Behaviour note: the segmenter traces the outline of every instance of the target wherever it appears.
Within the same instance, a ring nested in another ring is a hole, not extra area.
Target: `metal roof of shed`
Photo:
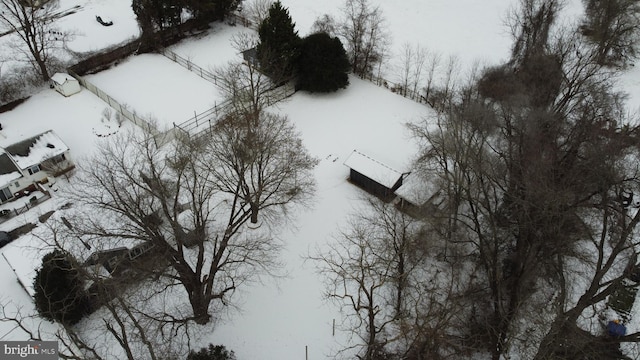
[[[344,162],[344,165],[388,188],[392,188],[402,176],[402,173],[356,150],[354,150]]]

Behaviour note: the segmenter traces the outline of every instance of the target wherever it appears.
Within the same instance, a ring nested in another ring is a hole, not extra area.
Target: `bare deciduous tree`
[[[131,360],[143,358],[157,360],[183,357],[189,351],[192,341],[200,337],[197,333],[191,331],[189,324],[167,315],[176,315],[176,293],[168,294],[172,288],[167,282],[147,277],[154,271],[158,271],[160,267],[153,270],[147,264],[157,261],[157,253],[148,253],[131,261],[128,253],[114,252],[116,242],[95,242],[89,250],[82,241],[78,241],[77,232],[63,224],[58,217],[52,217],[33,233],[49,249],[65,253],[70,266],[78,275],[78,279],[84,286],[84,296],[88,296],[92,313],[83,315],[87,318],[73,326],[56,322],[54,325],[42,326],[42,318],[29,311],[29,307],[9,302],[0,303],[0,321],[10,322],[26,333],[30,340],[56,340],[60,342],[60,359],[101,359],[121,358]],[[57,211],[71,217],[73,212],[82,210],[72,207]],[[44,252],[45,248],[41,247],[30,251]],[[121,244],[126,244],[127,240],[121,240]]]
[[[581,28],[583,33],[596,48],[597,56],[597,61],[601,64],[609,66],[622,66],[635,59],[637,53],[638,41],[640,41],[640,3],[635,0],[584,0],[585,8],[585,19]]]
[[[450,55],[445,69],[440,80],[441,82],[431,89],[433,79],[431,74],[432,68],[434,71],[436,67],[430,68],[430,70],[426,92],[430,95],[426,99],[427,103],[437,111],[440,112],[445,112],[449,110],[452,105],[453,98],[456,94],[456,89],[458,86],[460,66],[459,59],[456,55]],[[434,57],[432,65],[438,65],[434,62],[440,59]]]
[[[338,240],[326,251],[321,252],[310,258],[318,262],[319,271],[326,276],[327,286],[327,298],[334,300],[346,311],[345,330],[354,334],[362,340],[362,344],[353,344],[352,348],[360,348],[359,358],[369,360],[377,359],[381,356],[396,350],[391,348],[391,344],[398,341],[398,329],[393,329],[400,320],[411,317],[415,305],[408,300],[413,298],[418,280],[413,272],[423,258],[416,245],[418,225],[408,216],[399,212],[391,205],[379,203],[377,199],[369,199],[361,213],[352,217],[347,230],[341,233]]]
[[[406,42],[403,46],[403,50],[399,59],[399,64],[396,65],[400,87],[403,97],[410,93],[412,97],[418,95],[417,91],[418,85],[422,83],[423,70],[429,53],[419,45],[412,46],[412,45]]]
[[[331,15],[327,14],[323,14],[323,15],[317,18],[314,22],[311,28],[311,33],[325,32],[326,33],[333,37],[337,36],[336,35],[337,30],[337,26],[335,19]]]
[[[574,258],[556,258],[559,270],[563,272],[563,281],[558,293],[553,321],[545,330],[535,360],[552,358],[560,354],[568,352],[601,359],[618,359],[625,358],[620,351],[619,344],[626,342],[636,343],[640,341],[640,332],[634,332],[618,338],[605,338],[600,335],[605,332],[606,321],[591,326],[584,330],[580,318],[588,311],[596,316],[591,309],[602,308],[606,301],[624,289],[623,281],[635,271],[638,258],[637,251],[639,243],[637,236],[637,226],[640,221],[640,212],[631,210],[631,205],[623,205],[620,197],[621,191],[638,192],[636,181],[630,181],[620,187],[614,186],[599,194],[596,207],[592,211],[593,223],[588,225],[590,232],[589,237],[581,243]],[[575,260],[587,269],[587,276],[581,278],[571,271]],[[632,175],[638,176],[637,168]]]
[[[533,55],[537,55],[544,54],[549,41],[552,26],[562,6],[562,0],[519,0],[519,8],[514,8],[508,15],[507,24],[510,29],[514,41],[511,58],[518,65],[524,63]]]
[[[421,158],[421,167],[438,175],[438,184],[445,199],[438,233],[451,238],[449,249],[459,255],[447,255],[448,261],[461,261],[475,266],[480,276],[471,284],[478,289],[473,307],[478,309],[468,322],[473,325],[495,360],[513,352],[513,346],[521,347],[523,340],[530,337],[522,324],[530,324],[530,309],[549,310],[549,299],[578,285],[567,278],[568,268],[594,249],[603,248],[607,257],[621,240],[629,247],[630,236],[618,237],[626,232],[623,217],[613,215],[601,216],[608,198],[613,200],[628,179],[636,179],[636,170],[625,170],[627,161],[635,164],[636,129],[624,115],[622,96],[613,90],[610,73],[594,63],[589,55],[576,53],[575,35],[567,33],[563,39],[535,47],[561,61],[556,77],[560,79],[557,86],[524,91],[517,96],[494,99],[483,98],[473,83],[440,116],[437,129],[419,131],[426,146]],[[557,334],[576,328],[576,322],[569,321],[570,326],[555,328],[547,340],[558,339],[558,347],[572,341]],[[617,255],[625,268],[630,247]],[[598,278],[598,260],[592,256],[588,262]],[[532,342],[526,346],[532,355],[539,345]],[[568,309],[564,303],[554,310],[561,314]],[[541,55],[535,52],[529,54],[528,61]],[[542,94],[546,101],[531,101]],[[603,266],[614,260],[602,257]],[[594,282],[603,285],[602,276]],[[553,348],[548,343],[541,348]],[[474,262],[465,253],[476,258]]]
[[[343,16],[338,33],[343,39],[352,67],[353,74],[363,77],[371,76],[374,70],[382,61],[389,41],[389,37],[380,8],[372,6],[368,0],[346,0],[343,10]]]
[[[313,191],[314,180],[310,173],[316,162],[308,156],[297,135],[287,121],[278,117],[280,128],[262,126],[248,129],[240,122],[247,119],[230,117],[220,124],[219,130],[228,132],[204,136],[195,140],[184,139],[161,148],[157,147],[152,136],[131,134],[115,137],[114,141],[104,144],[93,159],[81,168],[77,186],[73,187],[70,197],[101,215],[98,219],[82,212],[69,219],[78,235],[95,239],[127,239],[148,242],[158,249],[168,267],[161,276],[184,288],[193,313],[184,319],[203,324],[210,320],[209,307],[214,300],[226,304],[236,288],[262,274],[273,273],[279,246],[267,229],[275,220],[285,220],[287,208],[304,201]],[[268,222],[259,230],[252,231],[245,225],[260,212],[269,213]],[[252,150],[253,143],[244,142],[251,135],[253,140],[266,142],[260,147]]]
[[[270,0],[252,0],[244,4],[243,12],[247,18],[256,30],[259,26],[269,14],[269,10],[274,1]]]
[[[225,67],[214,70],[218,79],[217,87],[223,92],[225,99],[225,107],[224,112],[237,117],[244,117],[251,113],[255,118],[267,107],[285,99],[294,92],[288,81],[291,77],[283,75],[279,76],[275,75],[276,71],[269,77],[262,73],[257,67],[252,64],[236,63],[231,63]],[[239,40],[243,44],[250,43],[250,39]],[[267,59],[258,59],[259,62]]]
[[[429,57],[427,68],[427,73],[426,82],[424,88],[424,98],[425,102],[428,102],[432,94],[433,86],[434,82],[436,78],[436,74],[439,67],[439,64],[441,60],[441,54],[436,52],[432,52]]]
[[[317,161],[306,152],[299,135],[286,117],[262,111],[256,114],[251,112],[240,115],[234,114],[226,117],[215,125],[206,150],[218,161],[224,161],[224,166],[213,169],[213,174],[217,182],[218,189],[238,197],[242,204],[247,204],[251,223],[257,223],[259,212],[270,218],[275,214],[281,215],[287,204],[298,203],[310,197],[314,191],[314,180],[310,173]]]
[[[38,6],[29,6],[28,2],[17,0],[2,0],[0,3],[0,22],[5,28],[13,31],[12,36],[15,34],[20,40],[20,44],[16,44],[15,48],[21,53],[25,55],[34,68],[41,76],[44,81],[48,81],[50,77],[48,66],[53,59],[53,53],[54,49],[59,48],[67,40],[68,34],[57,30],[53,23],[57,17],[58,1],[47,1]]]

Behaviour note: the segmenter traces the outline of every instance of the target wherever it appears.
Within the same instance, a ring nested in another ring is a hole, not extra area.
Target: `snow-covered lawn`
[[[75,53],[86,53],[100,50],[123,43],[138,36],[140,32],[136,19],[131,6],[131,0],[59,0],[59,6],[54,13],[69,13],[57,19],[55,25],[56,31],[69,34],[65,49],[57,49],[54,55],[63,61],[68,61],[72,59]],[[0,63],[4,72],[16,67],[23,67],[28,65],[25,61],[24,55],[15,48],[23,45],[15,33],[0,37]],[[114,25],[107,27],[102,25],[96,21],[96,15],[112,20]],[[0,27],[0,34],[7,30]]]
[[[349,88],[334,94],[320,96],[300,93],[271,109],[288,115],[297,126],[312,154],[321,160],[316,172],[318,192],[312,208],[303,212],[292,224],[295,229],[285,230],[282,235],[286,247],[282,256],[289,277],[279,280],[267,280],[264,284],[243,290],[240,295],[242,311],[227,318],[206,341],[225,344],[236,351],[240,359],[285,359],[302,357],[307,345],[310,358],[329,358],[339,347],[338,342],[346,341],[340,331],[332,338],[332,319],[340,320],[340,315],[333,306],[324,302],[322,298],[323,287],[312,263],[305,263],[304,257],[333,236],[363,192],[347,182],[348,169],[341,163],[356,148],[402,171],[407,171],[414,149],[402,124],[429,114],[427,108],[369,83],[352,77]],[[91,133],[90,124],[98,124],[104,106],[86,90],[75,96],[64,98],[51,90],[45,90],[14,111],[0,115],[0,122],[6,125],[7,131],[18,128],[18,118],[44,116],[42,108],[31,104],[53,101],[60,104],[86,97],[84,102],[93,105],[74,111],[87,120],[83,127],[75,127],[76,118],[58,117],[47,124],[66,141],[77,156],[93,147],[98,138]],[[33,266],[39,265],[39,256],[30,256],[22,247],[32,248],[33,237],[26,236],[1,250],[14,258],[24,256],[17,263],[28,265],[22,269],[25,279],[33,275]],[[142,67],[155,64],[155,56],[135,57]],[[101,74],[108,78],[111,72],[122,71],[118,76],[126,76],[124,64]],[[197,83],[204,81],[189,73],[185,78]],[[133,76],[141,67],[131,67],[129,75]],[[12,292],[21,293],[19,286],[13,286]],[[73,130],[75,135],[65,133],[63,129]],[[170,62],[171,66],[181,71],[179,66]],[[66,107],[59,105],[55,108],[61,111]]]
[[[239,51],[232,46],[233,37],[238,37],[242,34],[252,34],[257,35],[253,30],[240,26],[231,26],[220,23],[214,23],[205,35],[201,35],[196,38],[191,38],[185,39],[179,43],[170,47],[171,50],[186,59],[203,68],[212,72],[217,68],[223,67],[230,62],[237,62],[243,59]]]
[[[239,359],[303,359],[307,348],[310,359],[328,359],[349,340],[345,333],[332,334],[332,320],[342,317],[334,305],[323,300],[323,285],[313,263],[305,262],[304,257],[332,238],[358,204],[363,192],[347,182],[348,170],[342,163],[354,148],[402,172],[411,171],[410,164],[416,148],[404,126],[408,122],[433,115],[429,108],[351,76],[348,89],[326,95],[299,93],[269,109],[287,115],[297,126],[307,147],[320,161],[315,171],[319,189],[311,208],[297,214],[290,228],[283,229],[281,236],[285,244],[282,258],[289,276],[283,279],[271,280],[239,291],[240,309],[224,317],[204,341],[225,345],[236,352]],[[502,0],[459,0],[453,5],[450,0],[410,0],[399,3],[379,1],[391,33],[391,50],[386,75],[393,80],[395,63],[404,43],[419,44],[446,57],[451,54],[459,56],[462,76],[475,60],[496,64],[509,56],[510,39],[503,21],[506,11],[515,2]],[[106,71],[86,78],[143,117],[150,115],[165,126],[181,122],[214,105],[221,97],[215,86],[160,55],[137,55]],[[85,89],[67,99],[50,89],[43,90],[12,111],[0,115],[0,145],[15,142],[50,129],[54,129],[70,148],[72,156],[78,161],[94,149],[104,125],[101,121],[106,104]],[[60,26],[83,32],[69,46],[76,51],[91,50],[119,43],[139,33],[130,9],[130,0],[91,0],[82,4],[84,10],[60,20]],[[240,59],[230,43],[232,35],[248,29],[215,24],[208,34],[173,45],[172,50],[207,70]],[[326,13],[338,16],[343,0],[281,0],[287,6],[301,36],[307,34],[316,17]],[[34,238],[28,234],[0,250],[25,267],[20,270],[31,274],[40,259],[30,251]],[[2,300],[9,299],[25,306],[25,311],[34,311],[30,299],[19,286],[4,259],[0,259]],[[631,92],[632,110],[640,104],[640,71],[630,71],[624,82],[624,88]],[[0,224],[0,230],[10,230],[21,223],[38,221],[39,210]],[[5,323],[0,323],[0,339],[20,339],[22,334]],[[101,15],[115,21],[112,27],[104,27],[95,21],[95,15]],[[41,210],[61,206],[65,201],[55,198],[41,205]],[[576,14],[580,0],[569,1],[569,13]],[[79,5],[81,1],[61,0],[61,7]]]
[[[194,113],[198,114],[213,107],[224,99],[215,85],[173,62],[162,55],[156,54],[143,54],[131,57],[109,70],[93,75],[86,76],[87,80],[108,94],[137,115],[151,121],[155,120],[161,128],[170,128],[174,123],[179,124],[193,117]]]
[[[69,49],[76,52],[84,52],[100,50],[110,46],[120,44],[139,35],[140,30],[131,6],[131,0],[59,0],[61,10],[73,8],[75,6],[81,6],[76,13],[63,17],[57,21],[57,26],[63,31],[68,31],[74,35],[68,45]],[[104,26],[96,21],[96,15],[114,22],[111,26]]]

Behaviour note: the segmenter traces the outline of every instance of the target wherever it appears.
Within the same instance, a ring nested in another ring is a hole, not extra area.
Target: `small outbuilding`
[[[55,73],[51,78],[51,82],[54,89],[64,96],[67,97],[77,93],[81,91],[80,83],[75,78],[68,74],[64,73]]]
[[[253,67],[259,68],[259,64],[257,52],[257,47],[253,47],[253,48],[248,49],[241,52],[244,62],[249,65]]]
[[[344,165],[350,168],[350,173],[349,180],[367,191],[386,200],[391,200],[394,196],[394,191],[398,189],[402,184],[404,176],[406,175],[356,150],[354,150],[347,158],[344,162]]]
[[[443,201],[440,190],[432,183],[428,181],[423,177],[414,172],[404,178],[403,183],[395,192],[397,199],[396,204],[399,209],[413,216],[418,217],[430,209],[441,208]]]

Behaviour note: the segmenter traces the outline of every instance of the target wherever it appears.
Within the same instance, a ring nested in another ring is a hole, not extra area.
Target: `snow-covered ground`
[[[109,70],[93,75],[86,76],[87,80],[115,99],[121,104],[144,119],[157,122],[160,128],[171,127],[173,123],[179,124],[206,110],[210,109],[223,99],[217,88],[211,83],[159,54],[143,54],[131,57]]]
[[[131,0],[58,0],[59,6],[53,13],[67,14],[56,19],[55,30],[69,35],[64,48],[56,49],[53,54],[64,62],[72,60],[75,53],[86,53],[96,51],[120,44],[138,36],[140,31],[131,6]],[[16,34],[8,34],[0,38],[0,63],[2,71],[10,71],[14,68],[20,68],[27,66],[24,54],[15,47],[22,45]],[[114,25],[106,27],[96,21],[96,16],[100,16],[104,19],[110,19]],[[8,29],[0,28],[0,34]]]
[[[304,359],[306,348],[310,359],[328,359],[349,340],[345,333],[332,334],[332,320],[342,317],[334,305],[323,300],[323,285],[313,263],[305,262],[304,257],[331,239],[364,194],[346,181],[348,170],[342,163],[354,148],[402,172],[411,170],[410,163],[416,148],[403,124],[431,116],[428,108],[352,76],[348,89],[325,95],[299,93],[270,109],[287,115],[295,123],[307,147],[320,161],[315,171],[319,189],[311,208],[297,214],[291,229],[283,230],[281,236],[285,246],[282,256],[289,277],[265,282],[240,291],[241,310],[230,314],[221,321],[204,341],[225,345],[236,352],[238,359]],[[504,23],[505,13],[516,2],[505,0],[447,0],[388,2],[379,1],[391,35],[390,54],[385,74],[391,78],[403,44],[418,44],[443,56],[456,55],[460,61],[462,74],[477,60],[487,64],[497,64],[509,57],[510,37]],[[160,55],[138,55],[88,79],[144,117],[150,113],[163,124],[179,123],[214,105],[220,96],[215,86]],[[85,89],[66,99],[51,89],[44,89],[12,111],[0,115],[0,140],[15,142],[53,128],[70,148],[72,156],[79,161],[94,149],[96,142],[106,140],[95,135],[103,132],[102,112],[107,105]],[[139,33],[130,6],[130,0],[61,0],[61,8],[81,5],[81,10],[60,20],[60,27],[77,30],[78,35],[69,46],[76,51],[89,51],[117,44]],[[245,28],[216,24],[206,35],[181,42],[170,49],[206,69],[215,68],[240,58],[229,42],[234,33],[249,31]],[[315,18],[325,13],[338,17],[343,0],[281,0],[290,13],[301,35],[307,34]],[[0,250],[14,263],[21,264],[19,271],[32,276],[34,266],[39,266],[39,257],[33,255],[34,237],[26,235]],[[4,259],[0,259],[0,286],[3,290],[0,300],[10,299],[31,313],[34,308]],[[55,196],[30,213],[12,219],[0,225],[0,230],[10,230],[24,222],[37,222],[37,216],[65,203]],[[633,111],[640,103],[640,71],[631,70],[624,78],[623,86],[631,93]],[[0,340],[23,338],[23,334],[8,323],[0,323]],[[104,27],[95,21],[96,14],[114,21],[113,27]],[[568,6],[568,14],[579,14],[579,0],[571,0]]]

